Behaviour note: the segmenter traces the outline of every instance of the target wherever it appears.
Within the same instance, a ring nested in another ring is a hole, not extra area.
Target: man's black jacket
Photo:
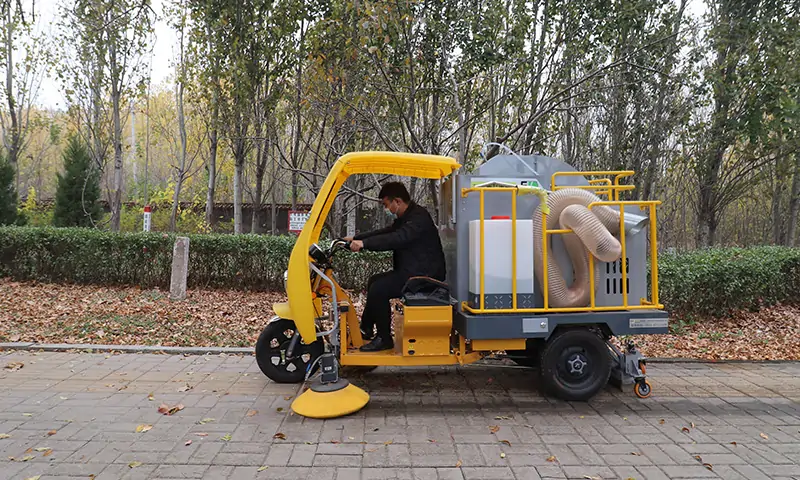
[[[446,274],[444,254],[437,227],[426,209],[412,202],[407,208],[403,215],[395,220],[392,225],[383,229],[362,233],[355,236],[354,240],[362,240],[364,249],[372,251],[393,251],[393,270],[410,276],[428,276],[444,282]]]

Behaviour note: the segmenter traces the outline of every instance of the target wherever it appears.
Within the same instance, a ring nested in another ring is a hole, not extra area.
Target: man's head
[[[405,186],[400,182],[388,182],[382,186],[378,196],[384,207],[390,215],[402,216],[410,202],[410,196]]]

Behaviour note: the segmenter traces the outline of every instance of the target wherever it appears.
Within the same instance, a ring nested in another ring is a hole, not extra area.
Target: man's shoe
[[[370,343],[363,345],[360,349],[360,351],[367,352],[374,352],[393,349],[394,347],[393,339],[383,340],[380,336],[376,336]]]

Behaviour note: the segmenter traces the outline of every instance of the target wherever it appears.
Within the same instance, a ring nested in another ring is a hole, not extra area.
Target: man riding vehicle
[[[423,207],[411,201],[409,193],[401,182],[390,182],[383,185],[378,196],[386,211],[394,220],[391,226],[381,229],[359,234],[349,240],[353,253],[361,250],[376,251],[393,251],[393,270],[374,275],[368,280],[367,299],[360,326],[363,338],[371,341],[361,347],[361,351],[370,352],[392,349],[394,344],[391,332],[391,313],[390,300],[401,296],[403,288],[409,278],[419,276],[432,278],[441,281],[445,280],[445,258],[437,227],[428,211]],[[373,339],[373,329],[377,330]]]

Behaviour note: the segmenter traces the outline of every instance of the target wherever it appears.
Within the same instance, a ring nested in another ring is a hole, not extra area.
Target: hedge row
[[[169,286],[173,247],[176,235],[160,233],[114,233],[92,229],[62,228],[0,227],[0,277],[47,282],[111,285],[134,285],[165,288]],[[188,283],[190,288],[201,287],[259,290],[283,289],[283,277],[294,242],[294,237],[284,236],[231,235],[219,234],[189,234],[190,246]],[[340,282],[347,288],[359,288],[370,275],[388,269],[390,265],[386,255],[339,253],[336,267]]]
[[[659,281],[661,301],[670,311],[686,314],[701,314],[723,315],[734,310],[756,310],[763,306],[773,305],[777,303],[800,303],[800,249],[774,246],[762,246],[747,248],[721,248],[705,249],[676,254],[660,254],[659,259]]]
[[[112,233],[98,230],[15,227],[0,227],[0,277],[11,277],[18,280],[110,285],[138,285],[144,287],[168,287],[175,235],[156,233]],[[723,248],[660,255],[659,272],[661,302],[671,311],[678,313],[721,314],[738,309],[755,309],[763,305],[800,301],[800,249],[777,247],[758,247],[749,249]],[[261,290],[281,289],[283,276],[295,237],[243,235],[210,235],[190,235],[189,286]],[[389,257],[385,254],[340,254],[335,268],[345,288],[363,288],[369,275],[390,269]]]

